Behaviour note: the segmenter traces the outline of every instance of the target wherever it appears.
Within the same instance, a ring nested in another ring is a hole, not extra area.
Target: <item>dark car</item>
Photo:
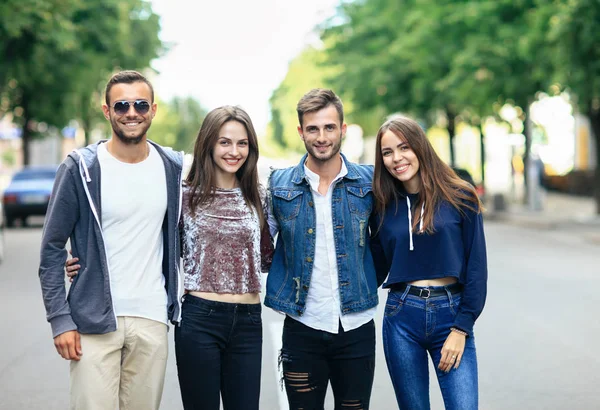
[[[452,167],[453,171],[454,170],[458,177],[462,179],[472,185],[475,189],[480,198],[483,198],[485,192],[483,186],[481,185],[477,185],[469,172],[465,169],[456,167]]]
[[[4,260],[5,252],[4,227],[4,219],[3,206],[1,200],[0,202],[0,263]]]
[[[16,219],[21,219],[24,226],[26,223],[26,218],[31,215],[45,215],[46,213],[56,173],[56,166],[52,167],[28,167],[14,174],[10,183],[4,192],[3,199],[5,222],[8,227],[13,226]]]

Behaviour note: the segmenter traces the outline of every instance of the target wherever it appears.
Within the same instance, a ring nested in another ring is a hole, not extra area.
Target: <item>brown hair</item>
[[[403,116],[397,116],[385,122],[379,129],[376,139],[376,154],[373,182],[373,191],[376,202],[376,210],[379,214],[382,222],[387,205],[398,200],[398,193],[404,191],[402,183],[392,176],[384,166],[381,150],[381,140],[384,133],[390,131],[403,140],[407,142],[419,161],[419,173],[421,181],[419,200],[413,209],[420,209],[422,205],[426,204],[423,217],[423,228],[425,232],[430,233],[434,231],[433,223],[434,215],[442,201],[446,201],[464,215],[464,207],[477,213],[483,210],[482,205],[474,188],[468,183],[459,178],[453,170],[439,158],[426,136],[424,131],[416,121]],[[413,229],[416,233],[420,219],[416,217],[413,220]]]
[[[244,198],[249,208],[254,207],[259,216],[262,225],[264,221],[264,215],[260,197],[257,164],[259,153],[257,136],[249,115],[242,109],[236,106],[224,106],[215,109],[208,113],[203,122],[196,140],[194,150],[194,158],[186,180],[190,188],[189,206],[193,214],[200,205],[212,202],[216,187],[215,166],[212,156],[213,150],[218,140],[221,127],[229,121],[237,121],[245,127],[248,136],[249,150],[247,159],[237,172],[236,176]]]
[[[150,103],[154,103],[154,92],[153,87],[149,80],[139,72],[131,70],[124,70],[126,71],[121,71],[113,75],[109,80],[106,86],[105,93],[105,99],[106,105],[110,105],[109,93],[113,86],[117,84],[132,84],[138,82],[142,82],[148,85],[150,89],[151,93],[151,99]]]
[[[343,124],[343,105],[341,100],[333,91],[328,89],[317,88],[311,90],[300,99],[297,105],[297,111],[300,127],[303,127],[303,118],[304,114],[318,111],[332,105],[336,108],[340,120],[340,124]]]

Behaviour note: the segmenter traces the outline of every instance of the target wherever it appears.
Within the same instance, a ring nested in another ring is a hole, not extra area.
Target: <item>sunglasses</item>
[[[143,115],[149,112],[150,108],[150,103],[145,100],[136,100],[132,102],[126,101],[118,101],[114,103],[112,107],[113,107],[114,111],[117,115],[124,115],[129,112],[131,104],[133,104],[134,109],[138,114]]]

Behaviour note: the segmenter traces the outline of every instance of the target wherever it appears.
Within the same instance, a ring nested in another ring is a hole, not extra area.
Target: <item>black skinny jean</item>
[[[261,374],[262,338],[261,304],[237,304],[211,301],[189,295],[185,295],[182,307],[182,325],[175,328],[175,345],[178,375],[183,404],[186,410],[219,410],[221,394],[224,410],[258,410],[259,404]]]
[[[343,331],[341,324],[339,333],[335,334],[313,329],[291,318],[286,316],[283,333],[283,342],[280,359],[283,367],[284,379],[290,410],[323,410],[328,383],[331,382],[336,410],[368,410],[374,376],[375,358],[375,328],[373,320],[358,328],[347,332]]]

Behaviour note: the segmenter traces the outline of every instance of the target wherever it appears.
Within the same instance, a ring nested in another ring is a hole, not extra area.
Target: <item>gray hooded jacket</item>
[[[43,229],[39,274],[47,316],[52,328],[53,338],[71,329],[88,334],[101,334],[116,331],[117,323],[111,296],[109,272],[101,222],[101,170],[97,155],[97,146],[105,140],[70,153],[58,169]],[[181,211],[181,186],[183,154],[150,142],[157,150],[165,166],[168,205],[163,224],[164,257],[162,267],[168,299],[168,319],[174,322],[180,319],[180,287],[179,272],[180,250],[178,223]],[[66,295],[64,266],[67,256],[65,245],[69,238],[73,255],[79,258],[80,269]]]

